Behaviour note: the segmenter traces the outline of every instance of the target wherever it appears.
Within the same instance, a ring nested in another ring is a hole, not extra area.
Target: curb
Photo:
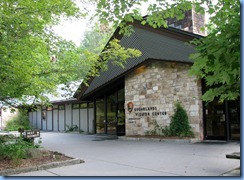
[[[225,173],[220,175],[221,176],[240,176],[240,167],[233,169]]]
[[[58,162],[54,162],[46,164],[30,167],[15,169],[9,169],[1,171],[0,170],[0,175],[3,176],[7,176],[16,174],[29,172],[32,171],[46,170],[47,169],[59,167],[64,166],[72,165],[77,164],[84,163],[85,161],[78,159],[72,159],[70,160],[62,161]]]
[[[136,137],[125,137],[121,136],[120,138],[119,136],[119,139],[124,140],[140,141],[144,140],[146,141],[150,141],[165,142],[177,142],[192,143],[198,143],[203,141],[196,139],[175,139],[159,138],[152,138]]]

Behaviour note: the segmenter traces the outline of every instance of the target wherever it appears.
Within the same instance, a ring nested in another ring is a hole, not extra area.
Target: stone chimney
[[[201,26],[202,28],[205,24],[205,13],[204,15],[197,13],[192,9],[185,12],[185,16],[184,19],[180,20],[175,19],[177,18],[171,18],[167,20],[168,22],[168,26],[191,32],[197,34],[204,36],[206,36],[206,32],[205,31],[201,31]]]

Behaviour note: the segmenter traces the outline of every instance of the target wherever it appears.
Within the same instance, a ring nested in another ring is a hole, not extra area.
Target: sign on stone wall
[[[166,116],[168,112],[160,110],[157,106],[134,106],[134,103],[132,102],[128,102],[127,105],[127,110],[131,116],[131,117],[128,118],[128,122],[130,123],[134,123],[136,119],[137,120],[141,119],[143,117],[155,117]]]

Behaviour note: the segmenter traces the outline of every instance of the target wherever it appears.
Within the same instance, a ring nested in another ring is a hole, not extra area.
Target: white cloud
[[[61,36],[66,39],[69,40],[73,41],[76,45],[79,45],[81,41],[83,33],[85,32],[87,25],[87,20],[85,19],[79,19],[81,20],[73,21],[65,21],[61,22],[61,24],[57,26],[53,27],[54,31],[60,36]]]
[[[77,5],[82,9],[86,9],[90,12],[89,13],[86,17],[76,20],[61,20],[61,23],[58,25],[53,27],[54,31],[60,36],[61,36],[66,39],[69,40],[73,41],[76,45],[80,45],[84,32],[89,29],[92,22],[91,23],[90,19],[93,15],[95,12],[95,8],[93,4],[85,3],[79,2],[81,1],[76,0]]]

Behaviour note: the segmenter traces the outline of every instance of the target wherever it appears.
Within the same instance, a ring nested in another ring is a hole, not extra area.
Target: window
[[[93,102],[89,102],[89,108],[93,108],[94,107],[94,103]]]
[[[80,104],[72,104],[72,109],[79,109],[80,108]]]
[[[64,110],[65,108],[65,106],[63,105],[59,105],[58,108],[60,110]]]
[[[46,110],[50,111],[54,108],[51,106],[50,106],[46,108],[48,109]]]
[[[81,110],[82,109],[86,109],[87,107],[87,103],[83,103],[81,104],[80,105]]]

